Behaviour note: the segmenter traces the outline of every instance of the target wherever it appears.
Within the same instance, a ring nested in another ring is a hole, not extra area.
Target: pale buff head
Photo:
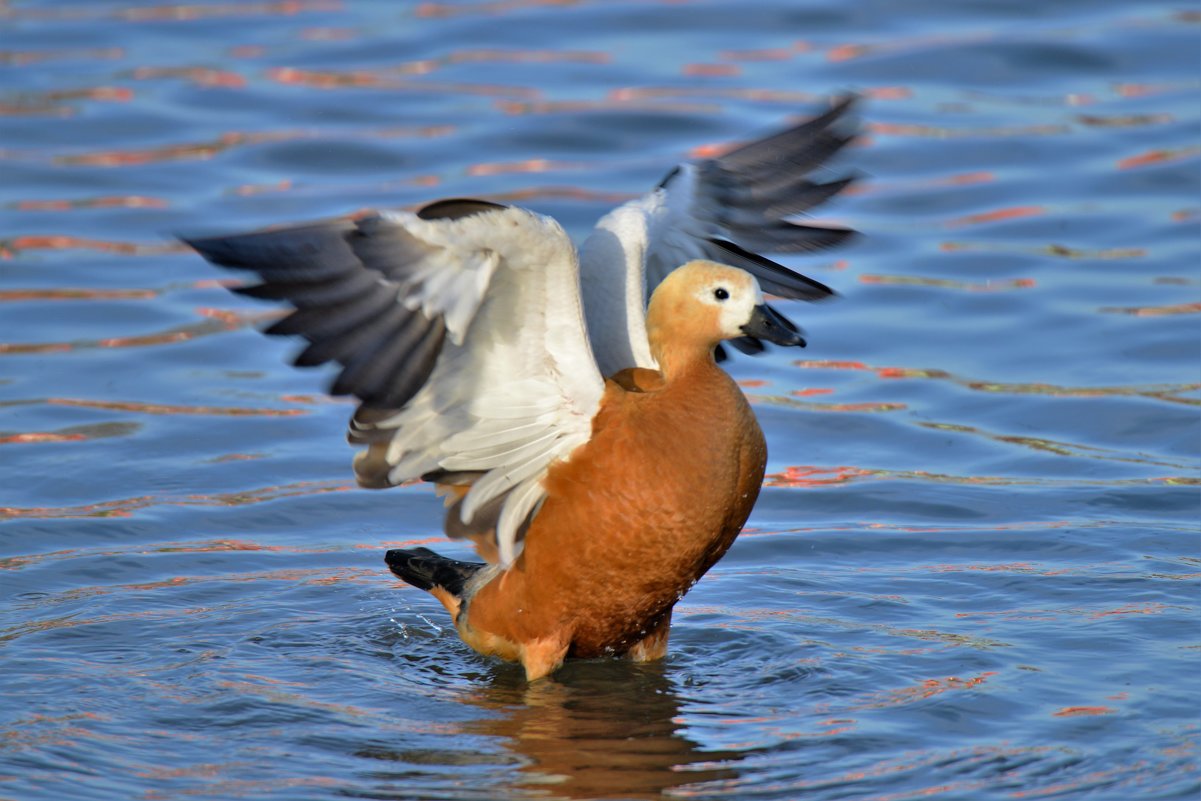
[[[786,345],[803,345],[803,341],[794,329],[765,305],[762,292],[755,277],[743,270],[709,261],[697,260],[687,263],[674,271],[657,287],[651,298],[647,314],[647,326],[652,352],[666,373],[670,371],[668,365],[695,358],[711,359],[714,347],[723,340],[749,335]]]

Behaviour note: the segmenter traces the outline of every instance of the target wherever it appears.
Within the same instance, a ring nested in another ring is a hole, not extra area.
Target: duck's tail
[[[394,549],[386,552],[385,560],[392,572],[407,583],[432,593],[456,616],[467,582],[478,572],[486,567],[485,563],[459,561],[441,556],[425,547],[408,549]],[[452,610],[450,600],[456,602]],[[442,597],[449,594],[449,599]]]

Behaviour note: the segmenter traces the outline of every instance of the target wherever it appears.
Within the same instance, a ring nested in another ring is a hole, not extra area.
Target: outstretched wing
[[[675,167],[653,191],[606,214],[581,249],[581,275],[590,334],[598,363],[606,376],[629,366],[655,367],[646,342],[643,312],[652,292],[668,273],[689,260],[701,258],[740,267],[755,275],[765,292],[789,299],[820,300],[833,294],[831,289],[758,254],[809,252],[838,245],[855,234],[850,229],[800,224],[787,218],[810,210],[844,189],[854,178],[820,181],[813,173],[854,138],[857,126],[851,113],[856,98],[850,95],[837,99],[828,111],[796,126],[741,146],[714,158],[685,163]],[[756,352],[764,348],[756,339],[744,338],[731,342],[745,352]]]
[[[356,475],[363,486],[388,487],[422,476],[470,487],[455,508],[468,528],[482,509],[495,524],[501,561],[515,559],[525,525],[545,496],[541,481],[550,466],[588,439],[604,386],[586,338],[574,248],[557,222],[522,209],[478,201],[452,200],[434,203],[418,212],[379,212],[364,217],[232,236],[184,240],[214,264],[257,272],[263,283],[239,291],[252,296],[289,301],[296,310],[266,330],[270,334],[300,334],[310,343],[295,360],[298,366],[335,361],[343,367],[330,391],[356,396],[361,402],[350,423],[350,441],[369,446],[355,460]]]

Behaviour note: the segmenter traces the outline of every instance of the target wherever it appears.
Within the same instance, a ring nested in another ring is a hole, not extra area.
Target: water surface
[[[538,2],[24,2],[0,2],[0,799],[863,799],[1194,799],[1198,791],[1198,610],[1201,419],[1200,17],[1188,4],[1107,2]],[[225,291],[228,277],[171,243],[171,230],[238,229],[471,194],[554,214],[579,238],[606,209],[651,187],[676,161],[784,124],[847,88],[863,93],[864,139],[834,166],[866,177],[822,217],[865,232],[851,248],[787,262],[839,290],[837,303],[785,306],[809,331],[810,348],[732,364],[759,414],[772,449],[766,486],[744,535],[677,609],[669,658],[660,663],[574,662],[548,681],[527,685],[515,667],[477,656],[459,642],[437,602],[385,573],[385,548],[439,541],[441,503],[420,486],[373,493],[354,487],[343,430],[351,405],[322,395],[329,373],[288,368],[295,347],[254,331],[273,311]]]

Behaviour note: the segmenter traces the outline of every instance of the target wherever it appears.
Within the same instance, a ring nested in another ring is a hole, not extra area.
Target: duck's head
[[[647,312],[647,328],[653,355],[667,371],[665,362],[674,362],[686,356],[711,358],[715,348],[721,341],[748,336],[786,346],[804,346],[805,342],[797,328],[768,306],[756,279],[747,271],[709,261],[694,260],[673,271],[654,291]]]

